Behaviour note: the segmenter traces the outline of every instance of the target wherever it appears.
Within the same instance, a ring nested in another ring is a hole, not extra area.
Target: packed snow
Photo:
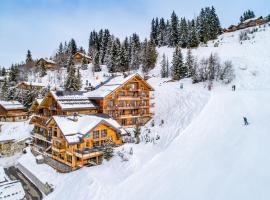
[[[45,164],[37,165],[34,157],[29,151],[19,159],[20,163],[32,171],[40,180],[54,185],[55,189],[46,199],[97,199],[125,200],[140,199],[154,200],[169,199],[208,199],[254,199],[265,200],[270,198],[270,162],[268,154],[270,143],[269,133],[270,127],[268,121],[270,117],[270,50],[270,27],[267,25],[251,35],[251,40],[239,42],[239,35],[241,31],[223,34],[217,40],[208,42],[207,47],[200,47],[191,51],[199,58],[208,57],[212,53],[217,53],[222,61],[231,60],[235,68],[236,78],[233,82],[236,86],[236,91],[231,91],[231,85],[223,85],[215,83],[212,91],[208,91],[205,83],[191,84],[191,80],[187,79],[176,82],[160,78],[160,65],[150,72],[151,77],[148,81],[155,89],[155,117],[143,128],[142,141],[139,145],[127,144],[115,149],[115,155],[109,162],[105,161],[102,165],[89,168],[85,167],[79,170],[66,174],[60,174]],[[159,63],[164,52],[171,62],[173,49],[165,48],[159,48]],[[249,125],[244,127],[243,116],[248,118]],[[117,152],[123,153],[125,159],[121,158]],[[145,136],[150,137],[150,142],[146,142]],[[180,90],[180,83],[184,84],[184,88]],[[187,50],[183,50],[184,55]]]

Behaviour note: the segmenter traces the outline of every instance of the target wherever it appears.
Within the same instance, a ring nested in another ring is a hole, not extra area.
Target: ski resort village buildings
[[[23,105],[17,101],[0,101],[0,121],[5,122],[11,122],[20,121],[24,121],[28,119],[28,115],[26,111],[25,113],[25,109]]]
[[[0,168],[0,199],[3,200],[21,200],[25,199],[25,193],[21,183],[17,180],[18,181],[11,181],[5,173],[4,169],[1,165]]]
[[[31,119],[30,123],[35,125],[33,133],[34,142],[33,145],[33,150],[51,157],[75,169],[87,163],[92,163],[99,164],[101,161],[102,149],[108,137],[114,145],[118,145],[122,144],[123,140],[122,136],[126,133],[123,128],[132,127],[136,125],[143,125],[151,119],[153,114],[150,109],[153,105],[151,102],[152,98],[151,93],[154,89],[138,74],[134,74],[126,77],[120,76],[113,77],[106,82],[96,87],[94,91],[85,92],[50,91],[43,99],[37,99],[32,105],[29,111],[34,114]]]

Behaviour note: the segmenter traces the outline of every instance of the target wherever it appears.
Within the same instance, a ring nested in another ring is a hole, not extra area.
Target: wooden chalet
[[[24,90],[40,90],[46,87],[47,87],[47,85],[42,83],[30,82],[23,81],[19,83],[18,83],[16,87],[19,89]]]
[[[79,52],[75,53],[73,56],[73,60],[75,64],[80,64],[84,61],[82,60],[85,59],[87,64],[91,63],[92,61],[92,57],[91,57],[86,54]]]
[[[153,97],[152,92],[154,89],[138,74],[134,74],[126,77],[117,76],[110,79],[106,82],[96,87],[94,91],[86,92],[51,91],[41,100],[36,100],[30,108],[30,112],[34,113],[31,119],[30,123],[35,125],[33,135],[34,140],[32,149],[39,153],[45,154],[73,168],[73,169],[90,162],[99,163],[102,155],[101,151],[95,148],[102,147],[107,136],[111,138],[116,145],[122,144],[121,133],[119,136],[119,129],[128,127],[132,127],[136,125],[143,125],[149,121],[153,115],[152,109],[153,105],[152,101]],[[99,131],[102,136],[98,137],[94,135]],[[74,116],[78,116],[78,121],[74,120]],[[90,134],[89,138],[86,137],[89,132]]]
[[[55,69],[57,65],[54,61],[46,58],[42,58],[37,61],[37,65],[39,65],[39,66],[43,64],[44,64],[44,66],[48,69]]]
[[[60,91],[50,91],[41,102],[37,100],[31,105],[30,112],[34,113],[30,121],[30,124],[35,124],[33,136],[34,140],[34,144],[36,145],[37,151],[42,152],[50,152],[51,142],[51,136],[45,123],[53,116],[62,115],[74,115],[74,113],[79,114],[94,114],[98,112],[97,105],[92,101],[87,98],[82,96],[82,93],[78,92],[79,93],[71,93]]]
[[[0,121],[5,122],[10,122],[25,121],[28,119],[28,115],[26,111],[25,113],[25,109],[23,105],[17,101],[0,101]]]
[[[52,158],[69,166],[73,169],[81,167],[87,164],[93,165],[97,165],[101,163],[102,159],[102,149],[104,145],[106,140],[109,139],[116,145],[121,145],[122,143],[121,136],[124,131],[118,123],[114,120],[103,116],[95,115],[77,115],[75,116],[54,116],[47,122],[47,126],[52,136]]]
[[[122,126],[127,127],[131,127],[137,124],[143,125],[151,119],[153,114],[152,110],[150,108],[154,106],[153,102],[150,101],[154,98],[152,93],[154,90],[139,74],[136,74],[125,77],[119,76],[112,79],[95,90],[88,93],[87,95],[89,99],[94,100],[98,104],[100,113],[107,114],[118,122]]]

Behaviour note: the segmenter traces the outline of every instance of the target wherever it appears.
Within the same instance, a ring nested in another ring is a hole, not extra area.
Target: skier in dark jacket
[[[244,125],[249,125],[249,124],[246,117],[243,117],[244,121]]]

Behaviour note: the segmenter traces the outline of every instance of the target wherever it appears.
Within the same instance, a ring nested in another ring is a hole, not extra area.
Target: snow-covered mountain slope
[[[221,35],[216,41],[208,43],[208,47],[201,47],[193,50],[193,54],[200,58],[207,57],[212,53],[218,53],[222,61],[232,60],[235,68],[236,78],[232,84],[236,84],[236,92],[231,91],[231,85],[224,86],[214,82],[214,89],[209,93],[203,83],[194,85],[188,80],[182,80],[185,89],[180,89],[179,82],[171,82],[166,79],[159,78],[160,65],[150,72],[153,77],[149,81],[155,89],[155,124],[153,128],[150,122],[143,130],[143,134],[149,134],[151,138],[159,134],[160,140],[155,141],[155,144],[142,142],[138,145],[132,144],[126,144],[115,151],[128,152],[131,147],[133,148],[133,155],[126,154],[129,161],[123,162],[117,155],[109,162],[104,162],[101,166],[86,168],[67,174],[58,174],[46,165],[36,165],[34,158],[30,153],[21,157],[20,162],[28,168],[42,180],[55,185],[55,191],[45,199],[89,199],[134,200],[193,199],[225,199],[257,199],[262,200],[270,198],[270,174],[269,170],[270,160],[268,155],[270,144],[269,132],[270,128],[268,121],[270,117],[270,52],[269,48],[270,40],[270,28],[268,25],[251,35],[251,40],[245,41],[241,44],[238,39],[240,31]],[[159,62],[164,51],[171,61],[173,49],[159,48]],[[243,116],[247,117],[250,123],[247,127],[243,125]],[[219,47],[213,46],[219,39]],[[160,123],[164,119],[164,124]]]

